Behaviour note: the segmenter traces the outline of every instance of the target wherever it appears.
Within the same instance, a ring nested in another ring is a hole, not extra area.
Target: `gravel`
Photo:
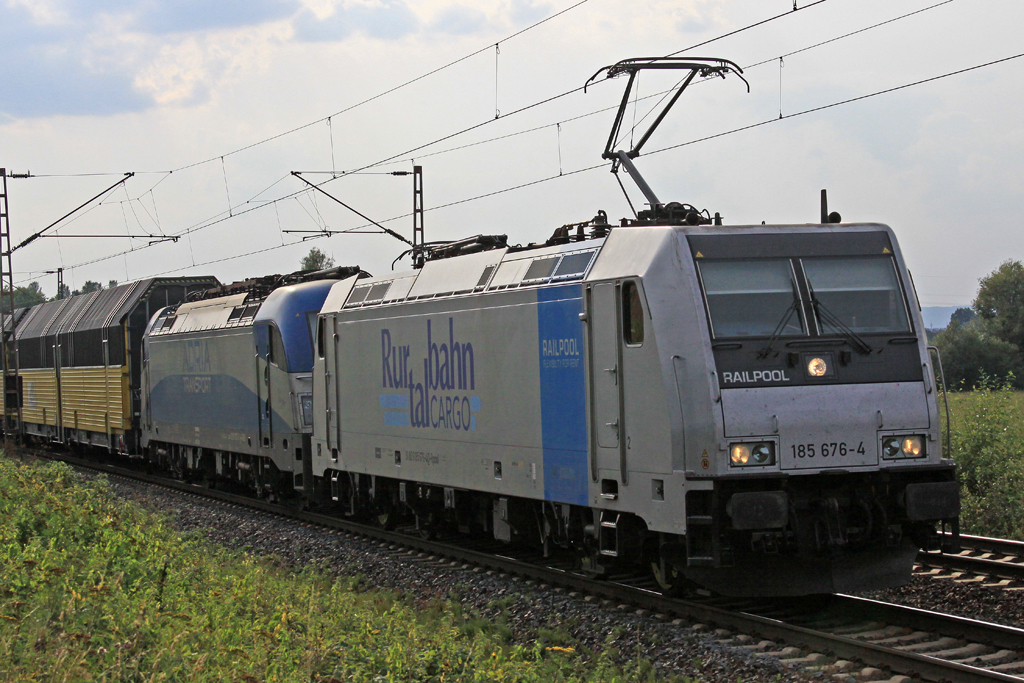
[[[947,578],[932,578],[925,576],[914,576],[909,583],[899,588],[862,594],[863,597],[935,611],[1024,629],[1024,589],[1010,590],[997,587],[984,587],[978,582],[960,582]]]
[[[504,623],[512,643],[532,643],[539,637],[553,638],[552,645],[571,646],[584,653],[617,650],[620,664],[634,659],[639,655],[653,663],[659,680],[685,675],[707,683],[803,681],[828,681],[827,674],[800,669],[769,656],[759,656],[729,644],[717,642],[723,634],[696,630],[686,623],[671,623],[612,607],[601,607],[599,602],[568,594],[564,590],[535,585],[498,573],[488,574],[388,549],[370,541],[249,510],[241,509],[141,483],[114,478],[110,481],[113,493],[153,509],[173,514],[181,531],[200,531],[212,542],[264,556],[274,556],[290,567],[319,562],[341,575],[361,576],[365,586],[401,591],[423,606],[434,599],[452,599],[461,603],[464,614],[475,614],[492,623]]]

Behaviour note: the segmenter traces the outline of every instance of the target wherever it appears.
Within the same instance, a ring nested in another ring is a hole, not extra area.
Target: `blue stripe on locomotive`
[[[210,377],[210,388],[208,392],[186,392],[186,384],[197,378],[183,375],[171,375],[161,379],[151,391],[149,400],[154,421],[210,427],[239,431],[254,431],[258,429],[258,399],[255,392],[238,379],[229,375],[214,374]],[[287,425],[285,419],[274,411],[274,424]]]
[[[582,287],[577,285],[538,289],[538,336],[545,499],[557,502],[584,505],[588,503],[588,467],[586,402],[582,326],[579,316],[583,310]]]

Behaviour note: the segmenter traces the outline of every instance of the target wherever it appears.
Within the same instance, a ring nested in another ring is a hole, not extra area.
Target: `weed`
[[[336,578],[319,566],[292,571],[273,559],[255,557],[209,544],[198,534],[178,534],[170,520],[113,497],[104,481],[83,482],[65,465],[28,466],[0,457],[0,680],[207,681],[258,681],[262,683],[350,681],[640,681],[649,679],[650,665],[632,664],[625,672],[615,666],[612,652],[598,655],[576,652],[566,631],[546,629],[531,646],[513,645],[507,615],[513,596],[494,602],[500,618],[489,621],[435,595],[415,598],[388,591],[367,591],[362,577]]]
[[[575,641],[567,630],[561,627],[557,627],[553,629],[539,628],[536,634],[537,641],[547,646],[565,646],[573,644]]]

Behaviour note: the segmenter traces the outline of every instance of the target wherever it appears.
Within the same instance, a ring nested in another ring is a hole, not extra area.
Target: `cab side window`
[[[622,285],[622,307],[624,340],[628,345],[641,345],[644,340],[644,318],[640,295],[635,282],[628,281]]]
[[[324,320],[320,318],[317,325],[317,350],[318,356],[321,360],[325,357]]]
[[[269,326],[270,336],[269,361],[275,366],[283,369],[286,368],[286,359],[283,341],[279,329],[274,325]]]

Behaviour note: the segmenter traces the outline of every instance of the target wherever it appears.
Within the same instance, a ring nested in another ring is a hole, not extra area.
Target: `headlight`
[[[761,443],[755,445],[751,450],[751,463],[757,465],[768,465],[774,463],[773,450],[770,443]]]
[[[917,457],[923,454],[923,444],[920,436],[911,436],[903,438],[902,450],[905,457]]]
[[[731,460],[733,465],[742,466],[748,463],[750,456],[750,447],[746,444],[734,444],[731,448]]]
[[[926,456],[925,442],[924,437],[919,435],[896,435],[884,437],[882,441],[882,452],[883,458],[888,460],[910,458],[918,458]]]
[[[758,443],[744,443],[732,444],[730,451],[731,465],[735,467],[752,466],[767,466],[775,463],[775,447],[773,442],[760,442]]]
[[[808,362],[807,371],[810,376],[817,377],[822,377],[826,375],[828,368],[826,361],[820,357],[814,357]]]

